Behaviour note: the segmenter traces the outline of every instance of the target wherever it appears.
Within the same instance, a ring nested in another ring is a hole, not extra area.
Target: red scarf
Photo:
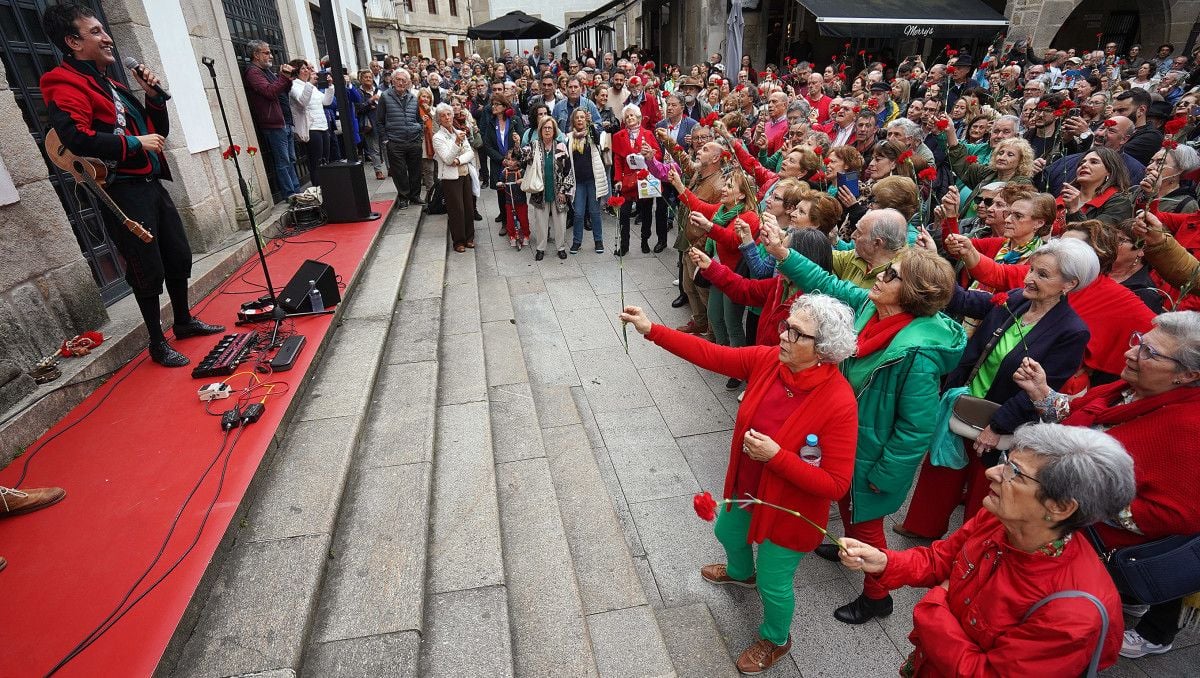
[[[912,314],[904,312],[898,313],[882,320],[876,311],[858,334],[856,358],[862,358],[875,352],[887,346],[896,335],[915,318]]]
[[[1158,395],[1139,399],[1127,404],[1121,404],[1121,393],[1130,386],[1123,379],[1115,382],[1092,388],[1081,400],[1085,403],[1076,409],[1074,407],[1069,415],[1062,423],[1068,425],[1091,427],[1101,425],[1110,428],[1127,422],[1169,404],[1190,402],[1200,400],[1200,389],[1189,387],[1179,387]]]

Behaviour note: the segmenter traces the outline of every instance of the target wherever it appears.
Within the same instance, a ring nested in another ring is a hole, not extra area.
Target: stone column
[[[0,137],[6,140],[0,150],[0,171],[8,175],[17,194],[16,201],[0,206],[0,319],[0,362],[7,361],[27,372],[43,357],[54,353],[63,340],[99,327],[107,320],[107,314],[89,266],[82,256],[78,242],[57,193],[49,180],[45,162],[27,127],[0,65]]]

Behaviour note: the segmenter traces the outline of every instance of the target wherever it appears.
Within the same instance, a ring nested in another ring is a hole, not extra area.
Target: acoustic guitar
[[[121,220],[127,229],[144,242],[148,243],[153,240],[153,235],[141,224],[129,218],[111,198],[103,188],[108,172],[108,167],[98,160],[77,156],[67,149],[60,140],[56,130],[50,128],[45,137],[44,144],[47,155],[53,164],[73,177],[78,184],[86,186]]]

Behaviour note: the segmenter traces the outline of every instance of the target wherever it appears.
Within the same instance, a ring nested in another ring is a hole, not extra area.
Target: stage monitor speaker
[[[332,266],[316,260],[306,260],[278,296],[280,306],[289,313],[300,313],[326,310],[312,308],[308,297],[309,281],[315,281],[323,302],[327,308],[337,305],[341,299],[336,275]]]
[[[330,223],[343,223],[365,221],[371,219],[371,207],[363,163],[359,161],[354,163],[340,161],[321,165],[318,170],[322,188],[322,205]]]

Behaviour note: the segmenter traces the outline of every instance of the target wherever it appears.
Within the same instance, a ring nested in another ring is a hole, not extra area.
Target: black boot
[[[195,336],[210,335],[224,332],[226,327],[218,325],[212,325],[193,317],[189,322],[183,323],[176,323],[173,327],[174,335],[176,339],[186,338]]]
[[[673,308],[680,308],[688,304],[688,295],[681,292],[679,296],[674,300],[672,301],[671,306]]]
[[[656,254],[664,251],[667,245],[665,238],[659,238],[653,248],[653,252]]]
[[[868,599],[865,594],[860,594],[860,596],[850,603],[836,609],[833,616],[841,622],[853,625],[859,625],[878,617],[885,617],[891,614],[893,610],[893,601],[891,595],[879,600]]]
[[[840,549],[835,544],[821,544],[814,549],[814,554],[830,562],[840,563],[839,552]]]
[[[651,248],[647,239],[643,239],[641,243],[641,252],[644,254],[648,254],[651,252]]]
[[[168,342],[164,340],[158,342],[154,342],[149,345],[149,354],[151,359],[156,363],[166,367],[181,367],[190,363],[189,359],[185,356],[172,348]]]

